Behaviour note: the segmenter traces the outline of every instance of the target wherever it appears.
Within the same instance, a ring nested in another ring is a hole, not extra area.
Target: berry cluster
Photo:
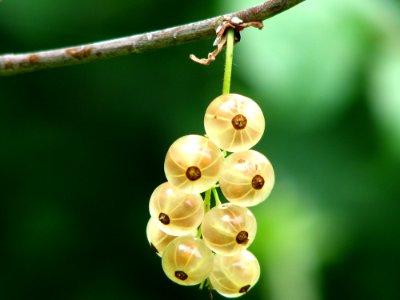
[[[274,184],[274,173],[271,163],[263,154],[251,149],[261,138],[265,128],[264,116],[259,106],[251,99],[238,94],[224,94],[213,100],[206,110],[204,121],[206,136],[190,135],[181,137],[170,146],[165,159],[164,169],[167,181],[158,186],[151,195],[149,206],[151,216],[146,229],[147,237],[151,246],[162,259],[162,267],[166,275],[174,282],[183,285],[207,284],[210,289],[214,289],[225,297],[237,297],[242,295],[257,283],[260,273],[260,266],[255,256],[247,250],[256,237],[257,225],[255,217],[248,207],[261,203],[269,196]],[[217,190],[218,186],[228,202],[222,204],[219,199]],[[216,204],[212,209],[210,204],[211,194],[214,195]]]

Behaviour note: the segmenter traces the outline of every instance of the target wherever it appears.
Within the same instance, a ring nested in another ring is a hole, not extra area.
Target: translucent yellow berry
[[[201,193],[207,190],[216,184],[222,171],[223,157],[219,148],[207,138],[199,135],[188,135],[180,138],[171,145],[167,153],[164,166],[165,173],[168,181],[174,186],[187,193]]]
[[[273,167],[267,158],[262,154],[254,150],[249,150],[241,152],[233,153],[225,159],[223,171],[220,180],[220,187],[222,192],[226,199],[235,204],[241,206],[253,206],[258,204],[265,200],[269,195],[274,185],[275,179]]]
[[[162,267],[168,278],[177,283],[183,285],[194,285],[198,284],[207,278],[212,271],[213,263],[213,255],[211,251],[202,240],[191,236],[181,236],[173,240],[165,249],[162,258]]]
[[[256,235],[257,227],[255,216],[253,214],[248,208],[239,206],[230,203],[226,203],[219,206],[213,207],[209,212],[205,214],[201,227],[201,230],[203,238],[208,247],[217,254],[226,255],[233,255],[238,253],[247,248],[253,241]]]
[[[220,294],[229,298],[239,297],[249,291],[258,281],[260,274],[260,266],[256,257],[251,252],[244,250],[238,254],[231,256],[224,256],[216,254],[214,257],[214,265],[212,273],[210,275],[210,280],[213,288]]]
[[[160,230],[158,225],[159,221],[151,216],[147,224],[146,231],[146,235],[149,243],[151,247],[157,254],[157,255],[161,257],[165,248],[170,242],[176,238],[176,236],[173,236],[168,234],[161,230]]]
[[[221,149],[231,152],[235,152],[247,150],[254,146],[262,137],[265,127],[265,120],[262,112],[258,104],[251,99],[238,94],[224,94],[214,99],[209,105],[206,111],[204,122],[205,130],[208,137]]]
[[[150,198],[149,206],[150,214],[151,216],[159,221],[158,225],[160,229],[168,234],[177,236],[189,234],[199,226],[204,216],[204,207],[203,200],[200,194],[187,194],[172,186],[169,182],[165,182],[157,187],[153,192]]]

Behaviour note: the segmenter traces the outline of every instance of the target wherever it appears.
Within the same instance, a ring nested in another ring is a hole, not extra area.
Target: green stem
[[[200,284],[199,289],[202,290],[207,280],[206,278],[205,280],[203,280]]]
[[[199,226],[197,230],[197,236],[196,237],[200,239],[202,236],[201,226]]]
[[[210,209],[211,207],[211,195],[212,189],[210,189],[205,192],[204,201],[204,208],[206,214]],[[201,238],[202,234],[201,230],[201,226],[199,226],[197,232],[197,237],[200,238]]]
[[[230,87],[232,71],[233,54],[234,42],[234,30],[232,29],[228,29],[226,35],[227,40],[226,45],[226,56],[224,73],[223,86],[222,94],[229,94],[230,92]]]
[[[220,201],[218,193],[216,188],[214,188],[216,187],[212,188],[212,190],[215,202],[215,206],[217,206],[221,205],[221,201]]]
[[[204,204],[205,212],[208,212],[210,210],[211,204],[211,189],[210,189],[205,192]]]
[[[212,288],[211,283],[209,277],[207,278],[200,283],[199,288],[201,290],[205,287],[209,289],[211,292]]]

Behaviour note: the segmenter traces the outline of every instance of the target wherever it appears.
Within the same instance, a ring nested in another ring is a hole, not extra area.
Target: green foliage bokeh
[[[398,277],[400,245],[398,213],[400,206],[400,5],[394,0],[377,2],[333,0],[322,1],[308,0],[294,8],[266,21],[264,30],[245,29],[242,40],[235,48],[232,91],[255,99],[263,109],[267,122],[266,132],[256,148],[270,159],[276,171],[276,185],[269,199],[253,209],[258,221],[258,234],[250,249],[259,258],[262,271],[259,283],[244,299],[299,300],[361,299],[400,299]],[[150,251],[145,235],[145,227],[149,217],[148,200],[153,189],[164,181],[163,160],[169,145],[180,136],[193,133],[203,134],[203,116],[208,103],[221,92],[223,72],[223,54],[209,67],[197,65],[188,59],[190,52],[204,58],[212,49],[212,39],[145,54],[9,77],[0,78],[0,299],[115,300],[140,299],[204,299],[209,297],[207,292],[174,284],[163,274],[159,258]],[[0,4],[0,53],[24,52],[73,45],[169,27],[202,19],[255,5],[259,1],[152,1],[2,0]]]

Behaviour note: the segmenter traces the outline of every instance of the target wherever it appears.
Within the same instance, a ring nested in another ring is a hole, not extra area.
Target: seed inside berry
[[[186,171],[186,176],[189,180],[194,181],[200,178],[201,176],[201,172],[199,168],[195,166],[190,166]]]
[[[159,220],[162,224],[167,225],[170,223],[170,218],[168,217],[169,216],[163,213],[160,213],[158,218]]]
[[[253,177],[252,182],[252,187],[257,190],[263,189],[262,188],[264,185],[265,181],[263,177],[259,175],[257,175]]]
[[[251,285],[245,285],[247,286],[242,286],[244,287],[240,288],[239,293],[245,293],[249,290],[250,286]]]
[[[233,127],[238,130],[243,129],[245,128],[247,124],[247,120],[245,116],[241,114],[239,114],[233,117],[231,122]]]
[[[244,231],[242,231],[237,234],[236,239],[237,243],[241,244],[245,244],[247,243],[249,239],[248,238],[248,232]]]
[[[185,272],[181,271],[175,271],[175,277],[183,281],[187,279],[188,277],[188,276]]]

